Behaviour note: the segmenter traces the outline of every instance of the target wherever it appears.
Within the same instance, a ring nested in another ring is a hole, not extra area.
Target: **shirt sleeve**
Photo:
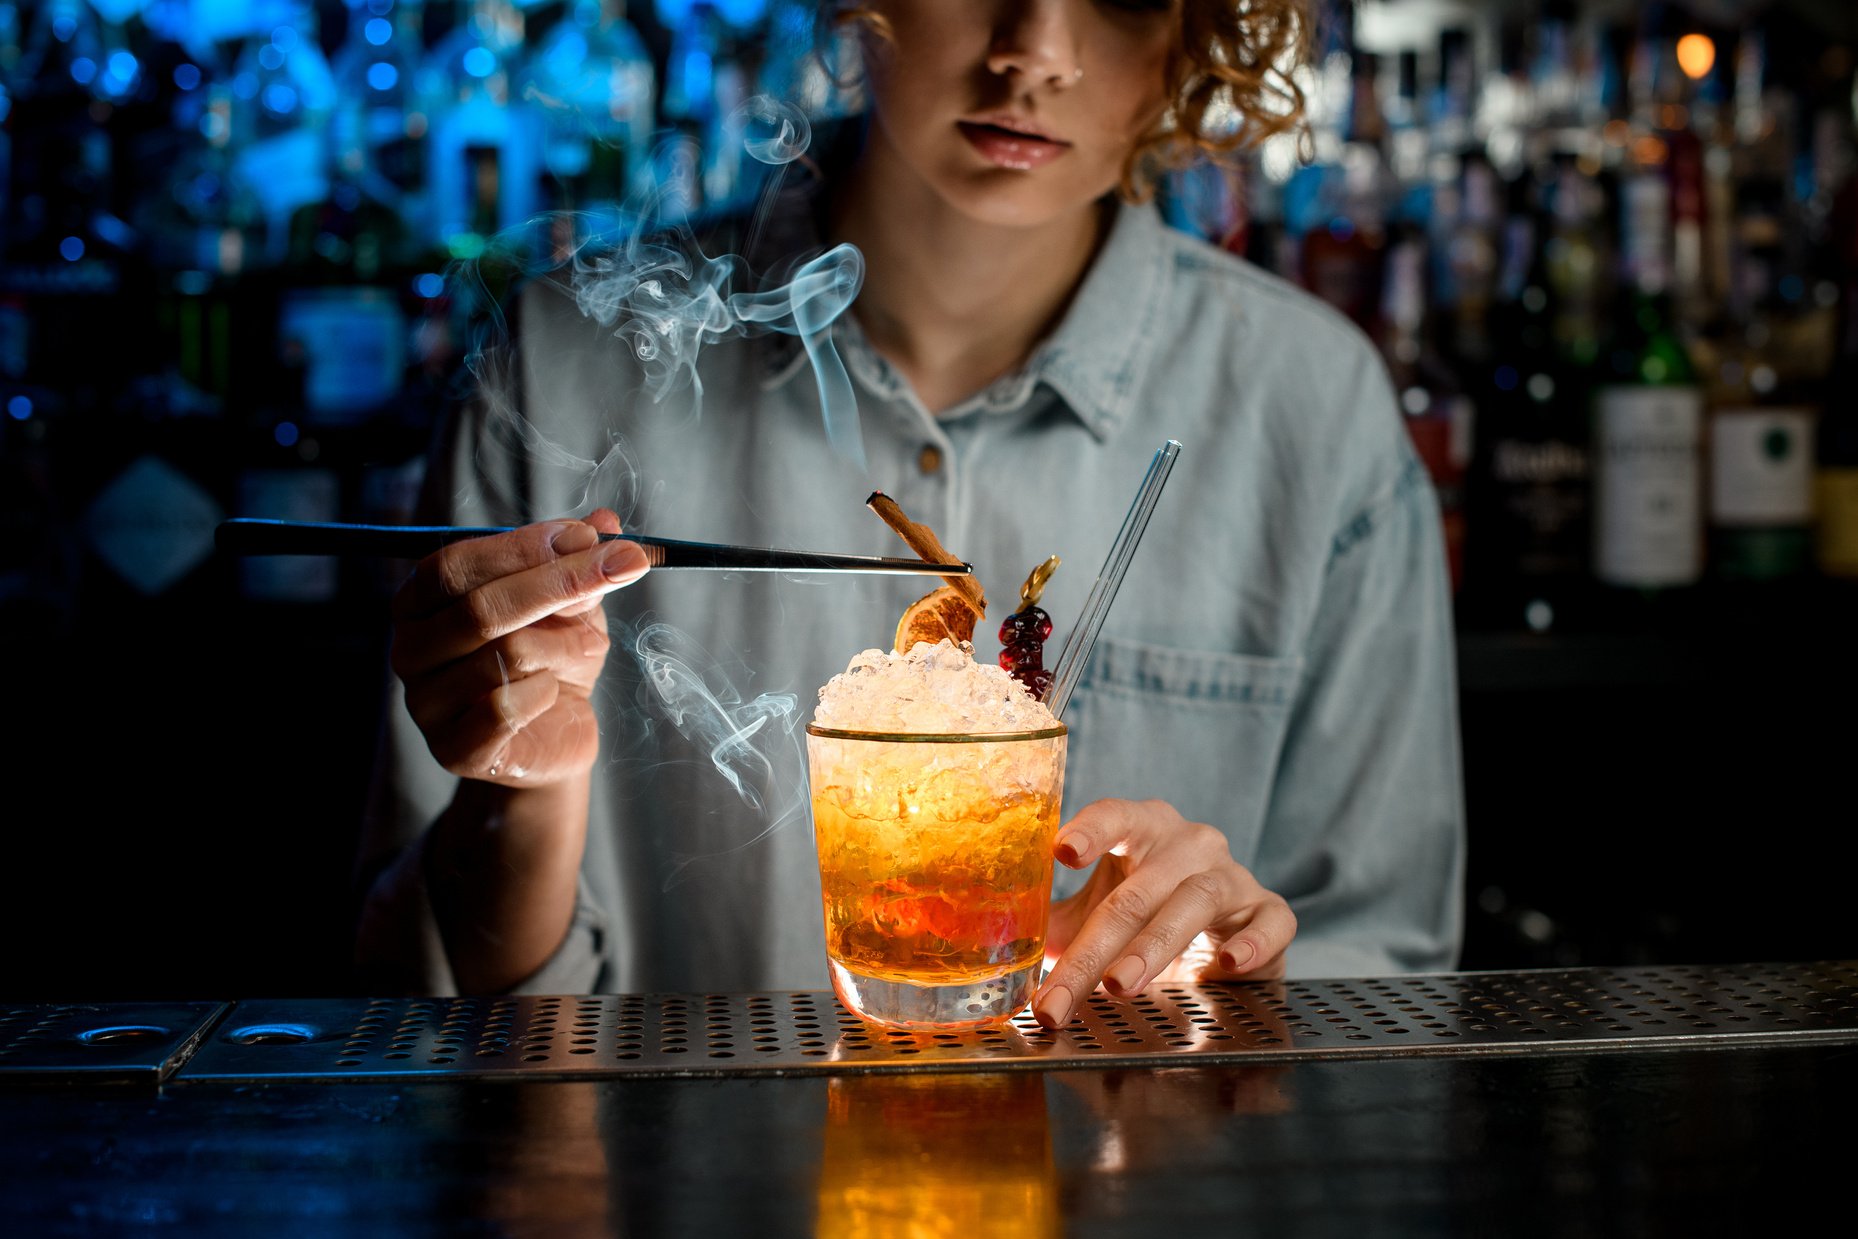
[[[386,723],[368,806],[357,873],[363,899],[355,949],[358,975],[372,992],[450,997],[459,991],[427,891],[425,845],[430,827],[449,803],[459,781],[436,763],[406,709],[397,681],[389,688]],[[582,876],[577,886],[576,905],[563,943],[533,974],[509,988],[511,993],[562,994],[597,992],[609,977],[608,927]]]
[[[459,992],[427,890],[425,842],[430,827],[450,803],[460,782],[434,759],[406,707],[401,684],[389,674],[384,721],[364,819],[355,877],[361,906],[356,939],[357,976],[375,992],[445,996]],[[521,381],[508,354],[479,354],[475,394],[444,419],[429,455],[420,506],[420,520],[434,524],[514,525],[530,519],[523,422],[513,414]],[[582,993],[594,991],[609,974],[608,927],[582,876],[568,933],[555,953],[535,973],[510,989],[514,993]]]
[[[1437,500],[1428,477],[1396,419],[1393,480],[1380,497],[1359,508],[1334,538],[1305,652],[1305,676],[1293,709],[1261,843],[1259,862],[1296,913],[1300,929],[1286,956],[1291,976],[1344,977],[1447,970],[1455,966],[1461,943],[1465,838],[1450,590]]]

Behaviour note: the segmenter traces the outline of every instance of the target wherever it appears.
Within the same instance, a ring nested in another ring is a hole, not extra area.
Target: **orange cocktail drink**
[[[916,1027],[979,1025],[1007,1020],[1030,1000],[1042,965],[1050,896],[1053,845],[1060,817],[1067,732],[1045,714],[1048,725],[1008,731],[877,731],[814,723],[807,728],[813,819],[822,883],[826,948],[839,998],[850,1010],[879,1023]]]

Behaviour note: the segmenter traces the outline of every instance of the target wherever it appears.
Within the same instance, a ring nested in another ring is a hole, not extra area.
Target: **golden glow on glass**
[[[921,986],[959,985],[984,980],[1038,964],[1043,957],[1054,839],[1059,823],[1066,729],[989,735],[897,737],[809,727],[808,745],[815,839],[820,860],[827,954],[856,975]]]

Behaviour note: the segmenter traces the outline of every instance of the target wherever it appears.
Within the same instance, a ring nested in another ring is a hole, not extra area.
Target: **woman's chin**
[[[1052,178],[1040,179],[1040,169],[1029,172],[1007,169],[992,169],[979,173],[969,173],[944,182],[939,195],[952,209],[976,223],[999,228],[1035,229],[1058,224],[1074,224],[1090,213],[1107,189],[1090,192]]]

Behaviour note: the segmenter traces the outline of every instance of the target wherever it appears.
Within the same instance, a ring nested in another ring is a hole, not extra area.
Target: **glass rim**
[[[1008,742],[1060,738],[1068,735],[1068,727],[1061,723],[1043,729],[1002,732],[948,733],[894,733],[828,728],[809,722],[804,727],[809,736],[832,739],[902,743],[923,743],[942,744]]]

